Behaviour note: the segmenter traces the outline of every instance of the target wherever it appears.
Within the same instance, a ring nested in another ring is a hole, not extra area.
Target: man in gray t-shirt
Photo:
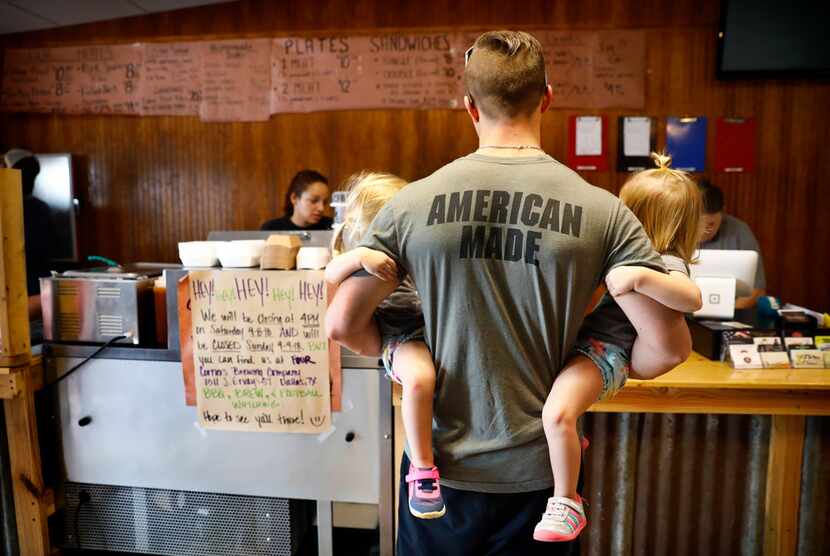
[[[422,300],[427,342],[436,361],[437,375],[433,434],[443,485],[482,492],[518,492],[542,489],[552,485],[549,459],[540,417],[543,404],[579,330],[590,297],[608,271],[619,264],[663,267],[636,217],[616,197],[583,181],[575,172],[540,152],[521,157],[509,158],[473,153],[402,189],[377,215],[364,246],[386,253],[411,275]]]
[[[737,309],[744,309],[753,307],[756,303],[758,298],[766,294],[766,281],[765,270],[759,244],[751,229],[744,221],[723,212],[724,208],[723,193],[718,187],[706,181],[701,181],[700,185],[704,207],[704,213],[701,218],[701,241],[699,245],[700,249],[735,250],[752,250],[757,252],[759,256],[753,292],[750,296],[737,298],[735,305]]]
[[[437,372],[433,420],[433,443],[449,515],[426,523],[410,516],[403,497],[398,540],[399,554],[481,554],[495,546],[505,547],[499,554],[564,554],[579,548],[576,542],[548,545],[532,541],[533,528],[551,493],[552,473],[542,422],[542,406],[575,340],[592,294],[610,269],[620,265],[637,265],[665,270],[637,218],[614,195],[586,183],[577,174],[544,153],[540,147],[541,117],[552,99],[538,42],[524,32],[488,32],[477,40],[464,76],[470,92],[464,101],[479,136],[480,148],[401,190],[377,215],[362,245],[388,254],[412,279],[422,299],[426,342],[432,352]],[[396,286],[370,276],[353,276],[342,283],[327,313],[329,336],[358,351],[372,343],[351,330],[365,330],[373,310]]]

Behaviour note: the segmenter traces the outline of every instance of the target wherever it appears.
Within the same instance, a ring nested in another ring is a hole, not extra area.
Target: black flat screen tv
[[[720,30],[718,34],[718,78],[763,77],[830,77],[830,0],[724,0]]]

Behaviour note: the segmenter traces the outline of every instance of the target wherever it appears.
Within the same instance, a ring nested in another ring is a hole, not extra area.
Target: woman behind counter
[[[262,224],[261,230],[295,231],[300,230],[327,230],[332,228],[333,219],[324,215],[330,196],[330,191],[327,178],[315,170],[301,170],[292,178],[285,200],[286,213],[283,217],[269,220]]]

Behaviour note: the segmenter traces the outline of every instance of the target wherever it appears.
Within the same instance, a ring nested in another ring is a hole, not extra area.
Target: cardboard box
[[[261,269],[266,270],[270,269],[289,270],[294,269],[296,262],[296,257],[302,243],[299,237],[295,235],[285,234],[275,234],[268,237],[261,259],[260,264]]]

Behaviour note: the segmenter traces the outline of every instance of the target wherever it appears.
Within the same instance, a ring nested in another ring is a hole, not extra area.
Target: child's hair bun
[[[672,157],[668,154],[664,152],[660,153],[652,152],[650,156],[653,160],[658,170],[666,171],[671,169]]]

